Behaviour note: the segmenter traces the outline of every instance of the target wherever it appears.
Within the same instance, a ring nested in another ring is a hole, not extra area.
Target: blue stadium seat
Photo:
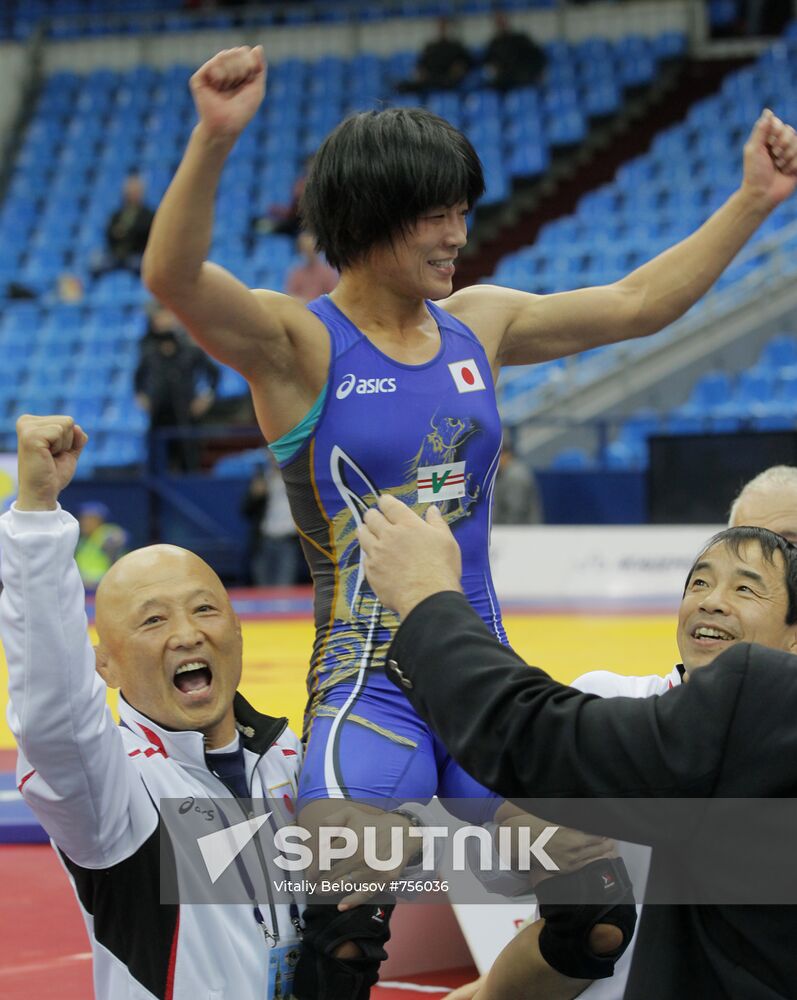
[[[713,28],[728,28],[734,23],[738,16],[737,6],[734,0],[709,0],[708,6],[709,22]]]
[[[663,425],[663,417],[653,409],[640,409],[626,419],[620,426],[617,437],[632,446],[641,443],[646,447],[647,438],[654,434],[660,433]]]
[[[770,369],[747,370],[739,374],[733,399],[743,406],[750,406],[757,403],[764,403],[770,401],[775,395],[776,384]]]
[[[21,358],[11,359],[4,355],[3,360],[3,364],[0,368],[0,400],[4,400],[10,395],[15,392],[24,381],[27,370],[25,366],[27,361],[27,358]]]
[[[783,334],[775,337],[765,346],[758,360],[758,366],[764,366],[776,369],[781,367],[790,366],[797,364],[797,337],[787,334]]]
[[[547,124],[547,138],[552,147],[575,145],[583,141],[586,136],[587,129],[585,116],[576,106],[565,110],[552,112]]]
[[[146,442],[144,434],[136,434],[129,432],[107,432],[105,441],[96,458],[98,467],[123,467],[141,465],[146,461]]]
[[[11,411],[8,415],[15,418],[25,413],[37,415],[45,415],[63,411],[62,401],[63,397],[56,388],[26,388],[11,401]]]
[[[268,454],[264,448],[256,448],[224,456],[215,463],[211,471],[213,476],[221,478],[235,478],[251,476],[257,468],[269,464],[270,460]]]
[[[54,74],[47,78],[16,165],[21,197],[0,207],[0,241],[29,249],[29,262],[9,257],[0,274],[16,274],[17,265],[29,266],[35,283],[44,288],[58,266],[75,266],[101,245],[108,213],[117,206],[125,171],[140,162],[146,173],[154,201],[163,193],[182,150],[193,115],[187,83],[192,67],[178,64],[162,72],[143,66],[121,72],[105,69],[86,75]],[[738,182],[738,165],[724,169],[743,140],[749,122],[735,123],[763,93],[797,100],[797,88],[789,87],[797,64],[786,47],[767,52],[753,68],[727,76],[719,97],[695,104],[686,121],[656,138],[651,153],[620,169],[610,192],[580,206],[569,230],[552,227],[539,237],[540,259],[495,268],[518,282],[547,288],[611,277],[694,227]],[[294,254],[292,243],[276,255],[249,241],[249,221],[272,202],[288,200],[304,154],[312,151],[342,113],[344,103],[368,106],[385,96],[394,79],[408,75],[416,54],[404,51],[388,58],[370,52],[349,61],[333,55],[312,61],[280,58],[270,69],[271,100],[241,140],[222,181],[217,232],[220,250],[251,276],[266,271],[276,284]],[[576,46],[560,40],[548,46],[551,68],[546,88],[525,88],[502,95],[481,88],[463,98],[454,94],[433,95],[428,105],[455,122],[460,111],[485,159],[489,204],[507,199],[512,177],[537,176],[549,166],[550,146],[580,141],[587,129],[586,115],[605,115],[618,107],[620,79],[633,87],[644,78],[653,61],[683,53],[684,36],[674,31],[654,38],[588,39]],[[123,279],[88,283],[86,304],[143,303],[149,297],[140,284]],[[146,2],[166,13],[178,0],[119,0],[125,8]],[[693,178],[711,167],[697,195]],[[142,329],[131,325],[125,343],[132,344]],[[664,196],[669,184],[689,193]],[[754,402],[755,384],[739,388]],[[333,4],[324,4],[324,16],[338,15]],[[735,281],[741,272],[731,270],[724,281]],[[770,225],[787,218],[788,205]],[[555,259],[555,266],[539,265],[544,257]],[[625,224],[618,216],[623,196]],[[473,0],[473,7],[485,7],[485,0]],[[208,26],[218,15],[204,14]],[[120,381],[127,367],[111,377]]]
[[[686,55],[688,44],[688,39],[684,32],[674,30],[663,32],[653,37],[652,42],[654,54],[658,59],[672,59],[682,57]]]
[[[648,451],[646,443],[641,440],[630,441],[617,438],[606,447],[604,458],[605,464],[609,469],[626,470],[646,468],[648,462]]]
[[[594,467],[595,463],[593,459],[582,449],[578,448],[567,448],[558,453],[550,463],[549,468],[553,470],[564,471],[575,471],[586,470]]]
[[[703,413],[713,408],[727,403],[733,397],[733,384],[730,376],[724,372],[717,371],[708,373],[700,378],[694,386],[688,402],[685,406],[681,408],[681,412],[688,412]]]
[[[129,305],[138,304],[143,304],[149,297],[138,276],[126,271],[114,271],[97,278],[89,290],[87,297],[93,305],[105,304]]]
[[[788,369],[781,369],[776,385],[776,398],[781,404],[794,406],[797,412],[797,367],[792,367]]]
[[[749,414],[746,410],[739,410],[735,412],[727,412],[730,406],[726,406],[720,411],[715,411],[709,415],[706,426],[709,431],[718,434],[735,434],[748,424]]]
[[[611,79],[592,81],[584,90],[582,96],[583,107],[589,117],[606,116],[616,113],[620,107],[622,99],[622,94],[617,82]]]
[[[30,335],[35,335],[42,323],[43,311],[37,302],[21,300],[7,304],[0,315],[0,330],[5,337],[14,336],[22,339]]]
[[[541,175],[547,170],[550,163],[550,153],[547,144],[542,141],[528,140],[517,146],[510,155],[507,165],[509,173],[512,177],[531,177]]]
[[[707,416],[705,412],[693,411],[687,413],[683,412],[683,407],[678,410],[671,411],[665,418],[663,422],[663,433],[676,435],[700,433],[706,429]]]
[[[656,70],[656,65],[652,52],[642,50],[621,55],[618,60],[619,82],[625,87],[638,87],[649,83],[653,80]]]
[[[221,366],[221,377],[217,386],[216,395],[221,399],[234,398],[248,395],[249,391],[249,386],[244,377],[237,372],[225,366]]]
[[[503,170],[499,170],[485,169],[485,174],[486,192],[482,199],[482,204],[495,204],[503,202],[509,197],[510,191],[509,183],[506,175]]]
[[[751,415],[750,423],[754,429],[761,431],[780,431],[793,430],[797,425],[797,416],[793,411],[786,413],[769,413],[763,414],[755,412]]]
[[[30,370],[28,378],[24,385],[25,391],[44,392],[55,395],[62,395],[68,381],[67,374],[69,369],[65,366],[66,362],[60,359],[48,358],[46,363],[38,363]]]

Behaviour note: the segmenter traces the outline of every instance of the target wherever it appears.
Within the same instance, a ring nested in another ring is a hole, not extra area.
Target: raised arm
[[[236,141],[261,104],[265,93],[266,67],[261,46],[251,49],[244,47],[222,51],[202,66],[191,79],[191,88],[199,119],[177,172],[156,213],[142,267],[142,279],[154,295],[178,315],[196,341],[212,356],[238,370],[250,382],[263,431],[272,439],[286,432],[306,413],[322,386],[330,351],[323,326],[298,301],[274,291],[251,290],[223,268],[208,261],[214,218],[214,201],[223,167]]]
[[[10,701],[8,718],[19,749],[17,781],[23,796],[55,843],[75,862],[86,867],[106,867],[126,856],[130,843],[142,843],[157,825],[157,814],[123,747],[122,738],[106,704],[106,687],[95,672],[95,659],[87,630],[84,592],[73,556],[79,533],[77,522],[57,505],[58,493],[71,479],[86,436],[70,417],[23,417],[18,420],[19,496],[11,511],[0,518],[4,589],[0,599],[0,629],[8,663]]]
[[[611,285],[541,296],[495,286],[472,286],[448,300],[450,310],[474,328],[497,366],[526,364],[574,354],[598,346],[653,334],[680,318],[708,290],[773,209],[791,195],[797,185],[797,137],[793,129],[766,109],[757,121],[745,145],[743,180],[738,190],[693,234]]]

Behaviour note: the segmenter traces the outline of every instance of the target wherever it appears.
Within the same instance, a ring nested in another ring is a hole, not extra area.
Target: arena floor
[[[6,846],[0,846],[0,994],[6,1000],[56,1000],[87,1000],[92,996],[88,942],[72,893],[51,849],[46,846]],[[612,669],[625,674],[669,672],[677,657],[673,614],[620,616],[571,614],[541,615],[509,614],[505,622],[512,646],[529,662],[542,667],[565,682],[590,669]],[[271,713],[285,712],[298,732],[305,700],[304,676],[313,634],[310,616],[287,620],[248,615],[244,621],[244,671],[242,691],[253,703]],[[384,987],[374,991],[374,1000],[409,1000],[414,997],[445,995],[443,988],[459,985],[475,975],[474,969],[446,969],[411,977],[420,988]],[[0,651],[0,771],[13,769],[13,741],[5,723],[6,675]]]

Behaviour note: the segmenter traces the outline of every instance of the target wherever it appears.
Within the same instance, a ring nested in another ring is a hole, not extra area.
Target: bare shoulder
[[[529,308],[544,300],[543,296],[491,284],[475,284],[459,290],[439,304],[448,312],[469,325],[486,325],[494,330],[504,323],[507,327],[519,310]]]
[[[331,345],[327,327],[300,301],[285,294],[269,290],[252,289],[258,305],[274,324],[284,332],[280,341],[264,344],[261,355],[245,374],[250,387],[259,424],[268,441],[276,440],[294,427],[308,412],[326,383],[331,355]]]
[[[533,308],[545,297],[521,291],[488,284],[475,284],[459,290],[439,305],[469,327],[481,341],[492,360],[497,359],[506,335],[521,310]]]
[[[307,307],[304,303],[287,294],[266,289],[252,289],[253,293],[262,308],[284,327],[289,337],[294,343],[304,338],[323,340],[328,339],[326,327]]]
[[[262,309],[284,331],[286,354],[287,370],[277,375],[318,385],[325,379],[331,353],[328,330],[321,320],[307,308],[306,304],[287,294],[264,289],[254,289],[253,293]],[[272,356],[271,362],[278,360]]]

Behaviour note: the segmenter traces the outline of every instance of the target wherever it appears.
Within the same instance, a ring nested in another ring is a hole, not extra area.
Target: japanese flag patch
[[[456,386],[459,393],[463,393],[482,390],[486,388],[475,360],[471,358],[466,360],[450,363],[448,366]]]

